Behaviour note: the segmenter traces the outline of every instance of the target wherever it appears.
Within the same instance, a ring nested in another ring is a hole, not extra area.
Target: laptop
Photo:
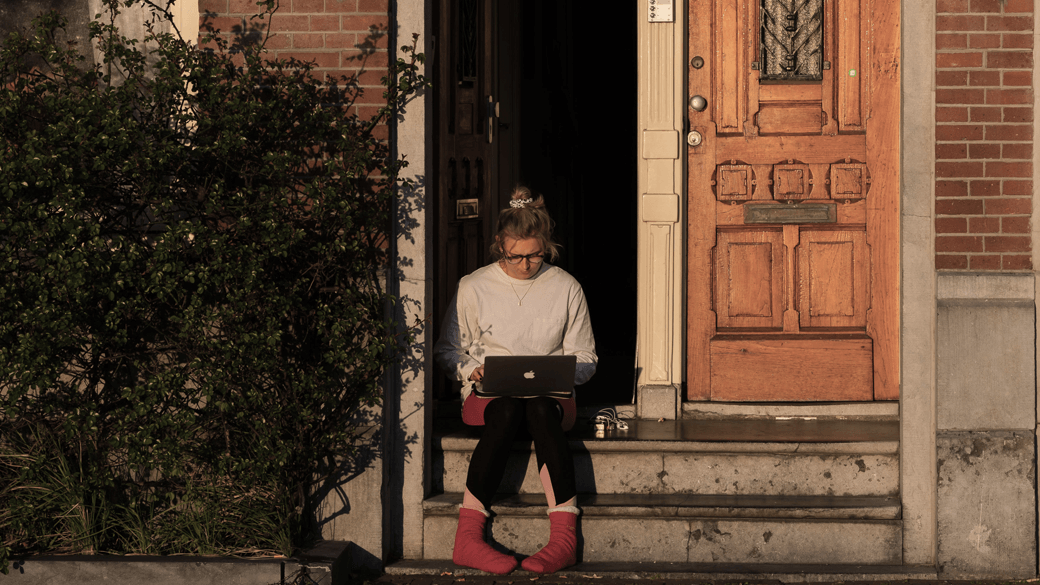
[[[542,396],[568,398],[572,396],[577,357],[573,355],[553,355],[551,356],[489,356],[485,358],[482,388],[475,393],[480,397],[521,396],[527,397]]]

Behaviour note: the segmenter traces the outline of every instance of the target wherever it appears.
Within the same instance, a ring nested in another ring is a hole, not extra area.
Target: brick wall
[[[382,95],[380,80],[386,73],[388,62],[388,0],[279,0],[278,7],[268,24],[273,35],[266,44],[274,58],[292,58],[315,63],[315,74],[326,74],[336,77],[343,75],[354,77],[365,92],[363,99],[356,106],[356,113],[365,118],[370,117],[379,106]],[[255,0],[199,0],[200,14],[224,33],[253,29],[255,25],[264,23],[252,17],[260,10]]]
[[[1033,101],[1032,56],[1034,23],[1033,0],[936,0],[936,269],[1003,270],[1032,269],[1030,225],[1033,187]]]

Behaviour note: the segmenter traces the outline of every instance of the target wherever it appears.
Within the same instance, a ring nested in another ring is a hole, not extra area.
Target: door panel
[[[720,233],[718,238],[716,270],[719,327],[782,329],[784,289],[783,251],[783,232],[778,230],[730,232]]]
[[[809,0],[795,4],[774,0],[711,0],[690,2],[690,94],[711,96],[713,103],[700,111],[689,108],[690,129],[701,134],[700,144],[689,148],[688,220],[687,391],[688,399],[782,401],[894,399],[898,397],[898,35],[898,0]]]

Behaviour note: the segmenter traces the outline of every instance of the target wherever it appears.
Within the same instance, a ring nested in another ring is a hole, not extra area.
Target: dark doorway
[[[521,2],[520,83],[518,106],[522,123],[517,151],[518,180],[546,196],[547,204],[557,224],[557,239],[564,246],[558,264],[577,278],[586,292],[600,359],[597,375],[578,391],[579,403],[630,402],[634,385],[636,325],[637,169],[637,46],[635,4],[619,10],[594,4],[563,2]]]
[[[596,377],[578,389],[579,405],[631,402],[635,375],[637,240],[637,48],[636,5],[618,11],[579,3],[502,0],[448,0],[439,11],[441,37],[437,96],[439,117],[437,218],[437,294],[434,302],[438,328],[459,277],[488,261],[486,252],[498,214],[514,184],[522,183],[544,196],[557,225],[556,235],[564,250],[557,264],[575,276],[584,288],[592,319],[600,362]],[[470,81],[459,73],[468,37],[479,54],[470,58],[479,76]],[[479,201],[479,216],[467,217],[456,212],[461,198]],[[434,395],[443,400],[457,399],[457,394],[438,376]],[[466,22],[474,22],[475,32],[457,35]],[[494,121],[481,127],[480,119]],[[463,123],[472,114],[473,123]]]

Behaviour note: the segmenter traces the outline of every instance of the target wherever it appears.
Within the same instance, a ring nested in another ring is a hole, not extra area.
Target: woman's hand
[[[480,366],[472,372],[469,377],[469,380],[477,382],[481,381],[483,377],[484,370],[484,366]]]

